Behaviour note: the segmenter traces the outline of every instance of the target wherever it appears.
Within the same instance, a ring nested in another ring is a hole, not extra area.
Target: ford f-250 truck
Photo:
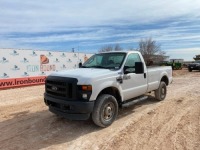
[[[111,125],[118,115],[118,109],[122,107],[126,107],[132,104],[136,100],[147,99],[146,93],[153,91],[155,92],[155,98],[160,101],[165,99],[167,92],[166,86],[172,82],[172,68],[169,66],[147,68],[141,54],[136,51],[130,51],[128,52],[110,52],[95,54],[82,65],[80,65],[80,68],[52,73],[46,78],[44,100],[50,111],[56,114],[72,120],[87,120],[91,117],[94,123],[99,126],[104,127]]]

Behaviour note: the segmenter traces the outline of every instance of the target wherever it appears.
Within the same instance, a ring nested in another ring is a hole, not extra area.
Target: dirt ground
[[[93,149],[134,150],[158,150],[162,149],[171,150],[175,149],[182,150],[200,150],[200,71],[189,72],[183,69],[184,70],[173,71],[174,78],[173,82],[168,88],[167,98],[161,102],[156,102],[154,98],[150,96],[148,100],[139,102],[128,108],[120,110],[118,118],[112,125],[107,128],[101,128],[94,125],[91,120],[87,121],[70,121],[59,117],[49,112],[43,101],[44,86],[38,86],[12,89],[0,91],[0,149],[4,150],[9,149],[17,150],[18,149],[34,149],[32,150],[41,149],[73,149]]]

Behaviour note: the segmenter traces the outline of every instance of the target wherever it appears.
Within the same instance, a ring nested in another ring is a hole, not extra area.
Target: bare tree
[[[141,39],[139,43],[139,47],[138,51],[143,55],[145,61],[148,66],[151,65],[156,62],[157,63],[164,60],[165,58],[165,52],[162,51],[159,44],[157,44],[155,40],[152,40],[152,38],[148,38],[144,39]]]
[[[119,44],[114,44],[116,45],[106,45],[99,49],[99,52],[104,52],[115,51],[119,51],[123,50]]]
[[[99,49],[99,52],[106,52],[113,51],[113,46],[111,45],[106,45],[104,46]]]
[[[139,50],[132,47],[129,47],[128,50],[130,51],[134,51]]]
[[[123,50],[121,46],[118,44],[117,43],[114,47],[115,52],[116,51],[120,51]]]

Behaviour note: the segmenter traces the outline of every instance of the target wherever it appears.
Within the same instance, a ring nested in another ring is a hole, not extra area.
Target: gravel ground
[[[200,150],[200,71],[189,72],[185,69],[172,72],[174,76],[174,81],[168,88],[167,98],[163,102],[158,102],[150,95],[148,100],[139,102],[128,108],[120,110],[118,118],[112,125],[107,128],[100,128],[94,125],[91,120],[85,121],[70,121],[59,117],[49,112],[43,101],[44,85],[37,86],[4,90],[0,90],[0,149],[4,150],[7,149],[34,149],[86,149],[134,149],[143,150],[159,149],[167,150],[175,149]]]

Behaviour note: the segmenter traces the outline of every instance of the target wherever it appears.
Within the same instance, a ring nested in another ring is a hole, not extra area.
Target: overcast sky
[[[101,47],[105,45],[118,43],[125,49],[133,48],[136,49],[141,38],[145,38],[152,37],[159,44],[161,44],[161,49],[167,52],[170,58],[182,58],[186,60],[191,60],[196,54],[200,54],[200,0],[141,0],[137,1],[129,0],[75,0],[72,1],[68,0],[28,0],[24,1],[20,0],[0,0],[0,48],[16,48],[40,50],[56,50],[71,51],[72,47],[82,52],[95,52]]]

